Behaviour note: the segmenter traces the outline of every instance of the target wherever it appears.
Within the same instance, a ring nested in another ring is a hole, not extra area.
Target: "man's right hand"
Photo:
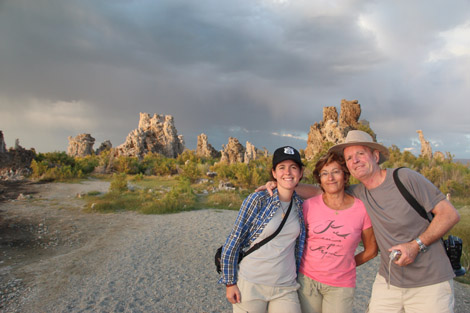
[[[273,191],[277,186],[277,182],[275,181],[268,181],[266,184],[259,187],[254,191],[257,192],[267,190],[271,197],[272,195],[273,197]]]
[[[241,301],[241,295],[238,287],[236,284],[228,287],[226,287],[226,297],[230,303],[234,304],[242,302]]]

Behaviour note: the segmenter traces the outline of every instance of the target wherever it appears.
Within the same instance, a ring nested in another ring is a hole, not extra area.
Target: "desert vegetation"
[[[238,210],[244,198],[257,187],[269,180],[270,163],[272,159],[264,157],[247,163],[226,164],[215,159],[198,157],[194,151],[186,150],[176,158],[168,158],[159,154],[151,153],[142,158],[120,156],[113,159],[108,150],[101,154],[74,158],[63,152],[37,153],[31,164],[31,179],[43,181],[68,181],[91,177],[111,181],[108,193],[91,192],[85,195],[88,211],[104,212],[135,211],[144,214],[164,214],[204,208],[213,208]],[[445,194],[450,194],[450,199],[461,215],[461,222],[452,229],[451,233],[462,238],[464,242],[463,265],[468,269],[470,262],[470,252],[467,246],[470,241],[470,197],[467,192],[470,187],[470,165],[454,162],[452,155],[448,153],[441,159],[429,159],[415,156],[407,151],[402,152],[395,145],[389,148],[391,158],[382,165],[386,168],[408,167],[421,173],[432,182]],[[313,183],[312,173],[317,157],[310,161],[304,160],[306,169],[302,183]],[[470,274],[457,279],[470,284]],[[329,147],[326,143],[322,150],[326,152]],[[352,177],[350,183],[358,183]]]

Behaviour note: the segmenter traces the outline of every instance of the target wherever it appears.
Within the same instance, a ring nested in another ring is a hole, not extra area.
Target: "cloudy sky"
[[[265,147],[271,152],[278,146],[289,144],[304,150],[310,125],[321,121],[323,106],[336,106],[339,112],[341,99],[358,100],[362,109],[361,119],[368,120],[379,141],[388,146],[395,144],[402,150],[409,149],[417,155],[420,147],[416,130],[421,129],[435,151],[450,152],[457,158],[470,158],[470,1],[428,1],[242,0],[233,1],[215,0],[0,0],[0,126],[9,147],[19,138],[21,146],[43,152],[66,150],[69,137],[88,132],[96,139],[95,147],[108,138],[115,147],[124,142],[128,133],[138,127],[139,112],[173,115],[178,134],[183,135],[188,148],[195,149],[198,134],[206,133],[211,144],[218,150],[231,137],[237,137],[243,145],[249,141],[259,148]]]

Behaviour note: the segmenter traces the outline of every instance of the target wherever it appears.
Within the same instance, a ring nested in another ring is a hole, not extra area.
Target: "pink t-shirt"
[[[354,204],[348,209],[336,211],[326,206],[321,195],[307,199],[303,204],[303,211],[307,233],[306,242],[300,266],[300,272],[312,279],[331,286],[342,287],[355,287],[356,283],[356,265],[354,257],[356,249],[361,239],[361,234],[363,230],[371,227],[371,222],[363,203],[359,199],[355,198]]]

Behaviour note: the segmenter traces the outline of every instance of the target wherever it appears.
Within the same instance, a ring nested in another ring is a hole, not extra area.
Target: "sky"
[[[335,106],[339,114],[341,99],[358,100],[362,110],[361,118],[369,121],[380,142],[389,148],[392,144],[419,156],[420,146],[417,130],[421,130],[434,151],[449,152],[456,158],[470,158],[470,2],[466,0],[444,1],[423,1],[247,0],[228,1],[218,0],[0,0],[0,127],[9,148],[18,139],[21,146],[41,152],[66,151],[69,137],[88,132],[95,140],[95,150],[104,140],[110,140],[114,147],[124,143],[128,134],[138,127],[139,113],[172,115],[179,135],[183,135],[187,149],[195,149],[198,135],[205,132],[210,144],[219,151],[230,137],[236,137],[244,146],[248,140],[258,148],[266,148],[272,153],[277,147],[289,145],[305,150],[310,126],[322,120],[323,107]]]

